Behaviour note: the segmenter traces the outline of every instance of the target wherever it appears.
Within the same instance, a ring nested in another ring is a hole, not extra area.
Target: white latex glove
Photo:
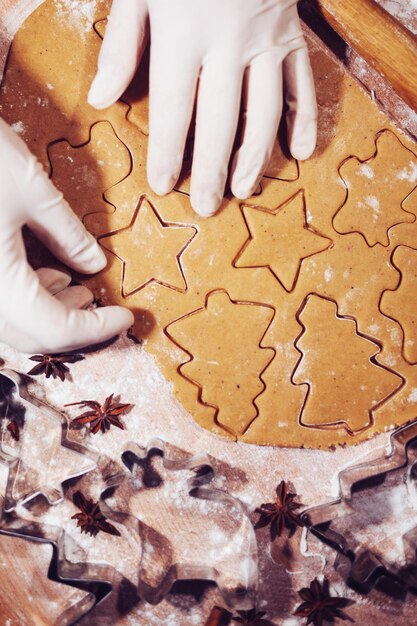
[[[109,339],[133,324],[133,316],[129,311],[120,307],[99,308],[93,311],[79,310],[92,303],[92,293],[82,286],[68,287],[71,278],[63,272],[45,268],[35,272],[28,263],[22,235],[22,228],[26,223],[57,257],[77,271],[85,273],[94,273],[106,267],[106,259],[93,236],[87,232],[24,143],[4,121],[0,119],[0,340],[24,352],[32,353],[36,352],[53,353],[75,349]]]
[[[186,137],[192,114],[198,84],[197,113],[191,187],[191,203],[196,212],[204,216],[213,215],[223,198],[231,153],[238,123],[244,75],[247,68],[247,84],[243,90],[243,103],[246,117],[243,142],[232,163],[231,186],[233,195],[245,200],[254,192],[269,161],[277,133],[283,106],[283,83],[288,107],[288,140],[291,153],[297,159],[307,159],[315,149],[317,108],[312,74],[306,45],[302,33],[295,0],[114,0],[98,63],[98,71],[89,94],[89,103],[99,109],[109,106],[120,97],[134,76],[147,40],[149,21],[151,34],[149,147],[147,168],[149,183],[156,193],[164,195],[174,187],[180,173]]]

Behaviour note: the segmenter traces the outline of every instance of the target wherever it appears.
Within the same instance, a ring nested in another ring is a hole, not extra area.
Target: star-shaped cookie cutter
[[[362,593],[368,593],[375,587],[399,598],[405,598],[408,590],[415,590],[417,586],[417,510],[415,516],[407,519],[413,526],[399,535],[404,553],[404,558],[393,563],[388,563],[385,555],[377,554],[364,544],[355,546],[342,534],[334,529],[334,524],[352,512],[352,500],[354,495],[370,488],[374,489],[381,485],[397,472],[400,479],[399,483],[403,485],[408,481],[411,485],[408,506],[416,507],[417,481],[417,419],[411,423],[394,431],[390,438],[390,449],[388,453],[371,461],[358,464],[341,471],[338,476],[339,488],[339,498],[332,502],[308,509],[301,516],[302,521],[314,535],[337,552],[334,567],[349,586]],[[372,510],[370,515],[378,517],[378,511]],[[387,507],[393,504],[387,501]]]

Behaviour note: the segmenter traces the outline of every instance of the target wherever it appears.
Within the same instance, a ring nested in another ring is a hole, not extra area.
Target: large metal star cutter
[[[0,461],[8,465],[9,470],[3,508],[5,513],[12,511],[19,505],[41,494],[47,499],[48,503],[54,505],[63,499],[62,482],[81,475],[96,468],[94,453],[68,438],[68,422],[63,415],[31,394],[24,377],[14,371],[5,369],[0,371],[0,416],[1,420],[0,441]],[[11,419],[18,420],[23,424],[19,441],[15,441],[7,429],[6,422]]]
[[[417,420],[391,434],[390,450],[385,456],[347,468],[339,474],[339,498],[333,502],[306,510],[303,515],[303,521],[318,538],[338,552],[334,565],[341,576],[350,586],[366,594],[374,587],[398,598],[405,598],[407,591],[417,592]]]

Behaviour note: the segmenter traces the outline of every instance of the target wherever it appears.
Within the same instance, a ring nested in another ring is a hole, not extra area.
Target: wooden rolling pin
[[[417,38],[384,9],[373,0],[312,0],[331,27],[361,56],[392,85],[394,89],[411,108],[417,111]]]

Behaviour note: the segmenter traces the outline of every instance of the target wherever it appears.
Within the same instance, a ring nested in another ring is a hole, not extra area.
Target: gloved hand
[[[83,286],[68,287],[71,278],[63,272],[44,268],[36,272],[28,265],[22,234],[22,226],[26,223],[57,257],[77,271],[85,273],[94,273],[105,267],[106,259],[94,238],[85,229],[24,143],[0,118],[0,340],[24,352],[32,353],[36,352],[53,353],[75,349],[106,340],[127,328],[133,323],[133,315],[127,310],[120,307],[99,308],[93,311],[79,310],[92,303],[92,293]]]
[[[244,76],[247,68],[247,83],[243,91],[243,103],[246,117],[242,144],[235,156],[231,173],[231,190],[237,198],[245,199],[252,195],[268,163],[275,142],[283,104],[283,83],[288,107],[288,140],[291,153],[297,159],[307,159],[315,148],[317,110],[311,67],[296,8],[296,0],[114,0],[98,62],[98,71],[89,94],[89,103],[99,109],[108,107],[120,97],[134,76],[147,42],[149,20],[151,34],[149,147],[147,168],[149,183],[156,193],[164,195],[174,187],[180,173],[186,137],[191,118],[198,84],[196,127],[191,186],[191,203],[196,212],[204,216],[213,215],[222,201],[239,116]]]

